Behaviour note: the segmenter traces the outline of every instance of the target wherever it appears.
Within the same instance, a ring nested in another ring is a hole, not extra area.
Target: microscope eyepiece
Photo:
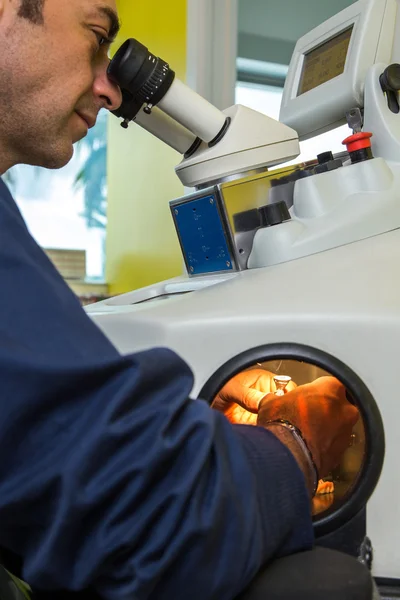
[[[122,126],[127,128],[130,121],[135,120],[140,125],[165,141],[174,148],[179,150],[187,158],[193,154],[203,142],[212,147],[222,139],[229,128],[230,119],[222,112],[182,82],[166,62],[149,52],[147,48],[135,39],[129,39],[118,50],[108,67],[108,78],[120,87],[122,94],[122,105],[112,113],[123,120]],[[159,111],[168,117],[160,116]]]
[[[163,60],[151,54],[147,48],[135,39],[128,39],[119,49],[110,63],[108,70],[108,77],[121,88],[123,99],[121,107],[112,113],[130,122],[145,104],[144,112],[151,112],[151,108],[159,103],[168,91],[174,80],[175,74]]]

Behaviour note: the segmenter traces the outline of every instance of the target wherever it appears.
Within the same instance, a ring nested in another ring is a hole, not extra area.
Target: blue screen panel
[[[221,271],[233,270],[232,259],[214,195],[208,195],[201,198],[197,198],[172,208],[184,255],[188,268],[192,274],[203,274]]]

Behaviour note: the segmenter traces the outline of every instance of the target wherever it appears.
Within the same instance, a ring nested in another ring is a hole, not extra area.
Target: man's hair
[[[35,24],[43,24],[43,10],[44,0],[21,0],[21,2],[18,14],[19,16],[28,20]]]

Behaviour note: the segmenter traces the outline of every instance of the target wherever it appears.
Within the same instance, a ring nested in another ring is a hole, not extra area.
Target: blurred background
[[[168,201],[185,193],[173,171],[181,157],[133,124],[127,133],[121,129],[117,120],[104,111],[85,140],[77,144],[73,160],[61,171],[50,171],[22,165],[14,167],[4,175],[32,234],[83,302],[88,303],[107,296],[121,293],[180,274],[183,267],[178,244],[168,209]],[[278,119],[281,99],[289,63],[297,38],[353,2],[346,0],[175,0],[170,0],[167,13],[161,0],[151,3],[151,19],[147,7],[129,0],[117,0],[123,28],[113,50],[126,38],[135,37],[170,63],[178,76],[221,109],[238,102]],[[340,151],[344,132],[341,128],[301,144],[301,155],[295,162],[312,158],[321,150]]]

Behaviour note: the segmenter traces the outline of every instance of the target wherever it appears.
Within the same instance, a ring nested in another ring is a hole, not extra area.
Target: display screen
[[[298,96],[317,87],[318,86],[336,77],[344,72],[345,65],[350,41],[353,29],[353,25],[333,38],[305,54],[298,92]]]

